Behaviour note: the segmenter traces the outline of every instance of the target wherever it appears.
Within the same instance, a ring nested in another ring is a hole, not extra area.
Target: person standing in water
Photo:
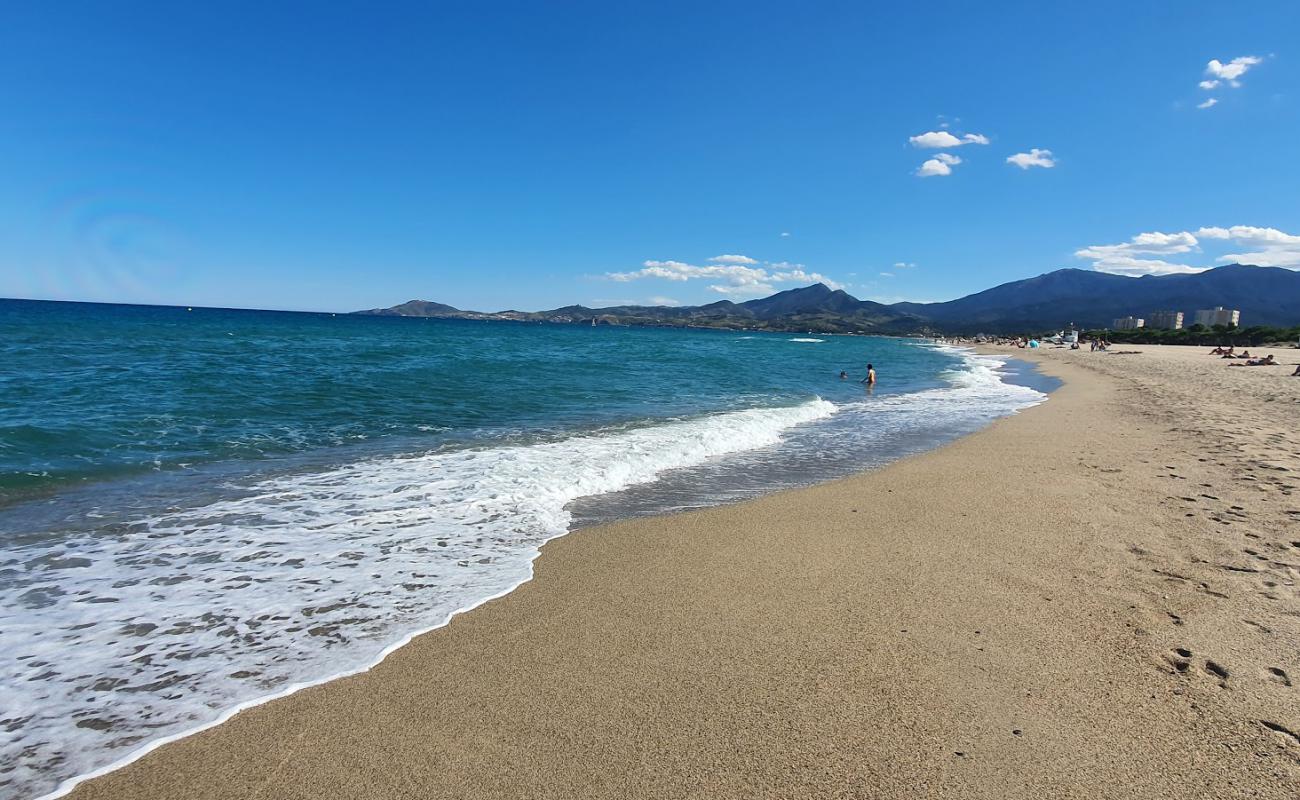
[[[861,381],[869,387],[875,386],[876,378],[876,374],[872,364],[868,363],[866,369],[866,377]]]

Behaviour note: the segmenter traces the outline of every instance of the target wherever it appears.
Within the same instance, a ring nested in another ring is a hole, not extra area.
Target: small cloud
[[[770,294],[776,291],[775,287],[769,284],[761,283],[749,283],[738,285],[711,285],[707,287],[710,291],[729,296],[740,296]]]
[[[910,269],[915,268],[916,264],[909,262],[903,262],[899,261],[901,262],[896,262],[891,266],[895,269]]]
[[[664,306],[673,307],[681,305],[680,301],[670,297],[660,296],[654,296],[649,298],[649,304],[655,306]]]
[[[878,274],[880,277],[891,278],[895,277],[894,273],[888,272],[879,272]]]
[[[1211,97],[1196,106],[1199,109],[1206,109],[1210,108],[1214,106],[1219,102],[1217,98]]]
[[[724,255],[711,258],[711,263],[700,265],[672,260],[649,260],[642,262],[642,268],[634,271],[605,273],[604,279],[616,282],[629,282],[644,279],[656,279],[680,282],[702,279],[716,281],[707,287],[712,291],[726,295],[758,294],[775,291],[773,284],[790,282],[811,283],[821,282],[833,289],[842,288],[840,284],[820,273],[807,271],[803,265],[783,262],[772,263],[762,262],[741,255]]]
[[[790,232],[781,232],[780,235],[781,238],[788,238],[791,236]]]
[[[986,136],[979,134],[965,134],[959,137],[945,130],[927,132],[919,135],[909,137],[909,142],[913,147],[928,149],[943,149],[963,146],[969,144],[975,144],[986,145],[990,143]]]
[[[938,153],[935,157],[924,162],[918,169],[916,173],[919,177],[946,176],[952,174],[952,167],[963,162],[959,157],[948,153]]]
[[[1225,64],[1216,59],[1209,60],[1204,73],[1211,78],[1200,82],[1199,87],[1206,90],[1211,90],[1225,83],[1232,88],[1238,88],[1242,85],[1239,79],[1251,68],[1264,60],[1256,56],[1241,56],[1233,59]]]
[[[778,262],[767,265],[776,271],[771,274],[771,279],[778,282],[822,283],[832,289],[843,289],[844,285],[818,272],[808,272],[802,264],[791,264],[784,262]]]
[[[1006,163],[1018,166],[1023,170],[1027,170],[1032,167],[1052,168],[1056,166],[1056,162],[1050,150],[1046,149],[1033,148],[1027,153],[1018,153],[1006,158]]]

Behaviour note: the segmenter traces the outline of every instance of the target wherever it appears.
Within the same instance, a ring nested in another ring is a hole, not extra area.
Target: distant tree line
[[[1300,337],[1300,326],[1285,328],[1266,326],[1241,327],[1220,325],[1209,327],[1200,324],[1177,330],[1153,328],[1142,328],[1114,331],[1102,329],[1084,331],[1082,337],[1089,339],[1098,338],[1117,343],[1219,346],[1223,345],[1250,346],[1278,343],[1295,345]]]

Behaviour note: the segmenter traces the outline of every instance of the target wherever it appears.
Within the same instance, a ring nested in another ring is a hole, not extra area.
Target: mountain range
[[[470,312],[437,302],[414,300],[393,307],[354,312],[369,315],[581,323],[763,329],[794,331],[903,333],[1025,333],[1059,329],[1072,324],[1083,329],[1108,327],[1120,316],[1148,317],[1155,310],[1186,311],[1189,326],[1193,311],[1218,306],[1241,310],[1241,325],[1291,326],[1300,323],[1300,272],[1279,268],[1232,264],[1193,274],[1129,277],[1077,269],[1064,269],[1009,283],[947,302],[883,304],[856,298],[846,292],[819,283],[740,303],[724,300],[702,306],[620,306],[597,308],[574,305],[547,311]]]

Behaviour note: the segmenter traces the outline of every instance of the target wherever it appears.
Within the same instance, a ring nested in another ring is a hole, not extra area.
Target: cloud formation
[[[928,149],[942,149],[958,147],[969,144],[989,145],[990,141],[985,135],[970,133],[959,137],[945,130],[931,131],[922,134],[909,137],[909,142],[913,147]]]
[[[833,289],[843,288],[841,284],[817,272],[809,272],[802,264],[760,262],[747,256],[729,254],[710,258],[708,264],[698,265],[672,260],[645,260],[641,269],[627,272],[611,272],[604,274],[606,279],[618,282],[627,282],[649,278],[681,282],[700,279],[717,281],[707,287],[711,291],[728,296],[769,294],[776,291],[777,283],[823,283]]]
[[[946,176],[952,174],[952,167],[963,162],[960,157],[947,153],[938,153],[934,158],[926,160],[918,169],[916,173],[919,177]]]
[[[1242,84],[1240,78],[1253,67],[1263,62],[1263,58],[1256,56],[1242,56],[1233,59],[1226,64],[1216,59],[1210,60],[1205,69],[1206,78],[1200,81],[1198,85],[1201,90],[1211,91],[1222,88],[1239,88]],[[1205,110],[1213,107],[1219,103],[1219,98],[1211,97],[1196,105],[1197,109]]]
[[[1053,156],[1052,151],[1047,149],[1033,148],[1027,153],[1017,153],[1006,158],[1006,163],[1014,165],[1025,171],[1032,167],[1051,168],[1055,167],[1057,162]]]
[[[1212,227],[1199,229],[1196,234],[1204,239],[1228,240],[1241,247],[1248,248],[1246,252],[1228,253],[1215,259],[1220,263],[1239,263],[1300,269],[1300,235],[1288,234],[1277,229],[1239,225],[1226,228]]]
[[[1212,90],[1224,84],[1232,88],[1237,88],[1241,86],[1240,78],[1252,67],[1261,63],[1263,59],[1256,56],[1241,56],[1233,59],[1225,64],[1216,59],[1211,59],[1205,69],[1205,74],[1211,77],[1200,82],[1199,87],[1205,90]]]
[[[1196,230],[1172,233],[1152,232],[1138,234],[1127,242],[1110,245],[1095,245],[1075,251],[1077,257],[1092,260],[1094,270],[1126,275],[1151,275],[1201,272],[1211,267],[1207,265],[1191,265],[1156,257],[1203,252],[1202,243],[1207,240],[1231,243],[1242,248],[1241,252],[1226,253],[1213,259],[1216,264],[1240,263],[1300,270],[1300,237],[1272,228],[1237,225],[1229,227],[1203,227]]]

